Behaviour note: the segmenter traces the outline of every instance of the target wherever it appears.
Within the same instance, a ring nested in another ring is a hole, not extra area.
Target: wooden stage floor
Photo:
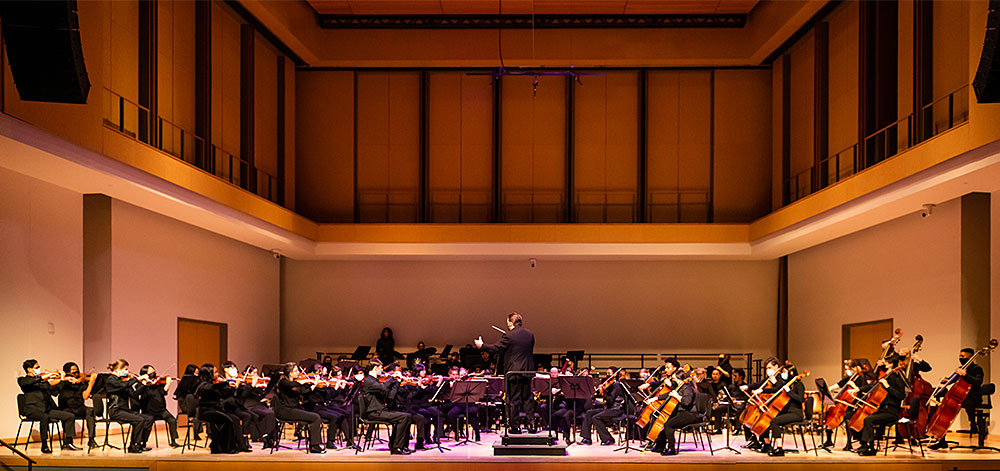
[[[818,456],[812,452],[789,454],[784,457],[771,457],[742,449],[743,440],[735,437],[732,444],[741,454],[716,450],[714,456],[690,443],[681,443],[681,454],[667,458],[656,454],[633,451],[626,453],[612,451],[618,447],[596,445],[586,446],[575,444],[568,447],[567,456],[547,457],[493,457],[492,443],[499,437],[491,433],[483,434],[481,443],[456,446],[443,453],[433,449],[406,456],[392,456],[384,444],[359,455],[349,449],[334,450],[321,455],[307,454],[304,450],[284,449],[273,454],[254,443],[254,452],[235,455],[213,455],[204,449],[182,451],[163,446],[168,441],[162,429],[159,433],[160,448],[138,455],[127,455],[119,450],[63,452],[57,448],[51,455],[42,455],[38,444],[31,444],[26,453],[36,461],[35,470],[77,468],[104,469],[147,469],[153,471],[240,470],[256,471],[314,469],[385,470],[498,471],[529,471],[553,468],[568,471],[619,469],[694,469],[705,470],[724,469],[732,471],[768,469],[783,470],[884,470],[888,469],[930,471],[975,470],[1000,470],[1000,452],[963,450],[941,451],[926,450],[923,458],[915,448],[912,455],[904,448],[874,457],[862,457],[840,450],[844,444],[842,437],[831,454],[820,449]],[[0,469],[24,469],[26,462],[6,449],[0,448]],[[724,446],[725,436],[712,436],[713,447]],[[986,444],[1000,447],[1000,437],[992,438]],[[969,444],[969,439],[950,436],[963,444]],[[444,446],[451,446],[452,442],[445,440]]]

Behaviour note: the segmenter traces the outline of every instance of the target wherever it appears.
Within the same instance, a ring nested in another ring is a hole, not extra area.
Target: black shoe
[[[427,449],[424,442],[422,440],[418,439],[415,444],[414,447],[414,451],[424,450]]]
[[[652,453],[660,453],[662,454],[665,450],[665,448],[659,447],[655,445],[648,450]]]
[[[860,456],[873,456],[877,455],[877,452],[874,447],[868,446],[864,446],[859,449],[857,454]]]
[[[824,442],[822,446],[824,448],[833,448],[835,445],[832,441],[828,440],[829,441]]]
[[[41,448],[41,453],[46,454],[51,454],[52,452],[51,448],[46,444],[43,444]]]
[[[397,449],[392,449],[391,448],[390,453],[396,455],[409,455],[413,452],[407,448],[399,448]]]
[[[90,440],[88,443],[88,448],[91,449],[100,447],[100,445],[94,440]]]
[[[337,448],[335,443],[330,443],[328,442],[325,447],[325,449],[330,450],[336,450]]]
[[[755,450],[755,451],[759,451],[761,453],[766,453],[768,454],[773,450],[770,444],[766,443],[763,443],[759,450]]]
[[[580,444],[585,445],[592,445],[593,442],[588,438],[583,438],[580,442]]]
[[[173,448],[178,448],[182,446],[174,440],[171,440],[169,444],[170,447]]]
[[[660,454],[663,456],[673,456],[678,454],[678,450],[674,447],[670,447],[663,450]]]
[[[134,446],[127,448],[127,453],[129,453],[138,454],[143,452],[143,449],[135,446]]]
[[[275,443],[274,440],[269,437],[263,440],[263,445],[262,449],[265,449],[274,448]]]
[[[842,450],[846,452],[850,452],[854,451],[852,446],[849,442]]]
[[[61,449],[65,451],[81,451],[81,449],[75,446],[71,443],[66,443],[61,446]]]
[[[537,428],[534,426],[529,426],[527,429],[528,433],[532,434],[536,434],[537,432]]]
[[[321,447],[322,446],[316,445],[312,445],[314,446],[310,446],[309,451],[310,454],[322,454],[326,453],[326,450]]]
[[[510,434],[521,434],[522,432],[520,428],[519,427],[517,428],[510,428],[508,432]]]
[[[780,457],[785,456],[784,450],[780,447],[779,447],[771,449],[768,453],[768,456],[775,457]]]
[[[474,437],[474,441],[478,442],[479,441],[481,440],[480,432],[477,430],[475,433]]]
[[[611,440],[602,441],[601,444],[603,446],[611,446],[615,445],[615,440],[613,439],[609,439]]]
[[[948,446],[946,440],[942,440],[934,444],[928,446],[927,448],[933,450],[946,449]]]

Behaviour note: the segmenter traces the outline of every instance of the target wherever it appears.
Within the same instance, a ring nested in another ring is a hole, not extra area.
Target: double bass
[[[908,380],[909,393],[904,401],[900,418],[909,417],[909,409],[914,402],[918,403],[918,412],[914,427],[902,427],[897,431],[902,438],[913,438],[922,439],[926,436],[925,432],[929,414],[929,408],[925,403],[931,396],[933,388],[930,383],[923,379],[918,371],[913,371],[913,356],[920,351],[922,347],[923,338],[919,333],[915,338],[915,343],[911,349],[910,356],[904,377]]]
[[[657,417],[653,422],[646,436],[648,440],[656,440],[659,435],[662,431],[666,423],[680,402],[674,395],[671,395],[664,400],[662,406],[656,411]],[[680,391],[681,387],[696,377],[691,373],[688,377],[678,383],[675,390]],[[686,372],[690,367],[685,367]]]
[[[970,383],[954,372],[942,385],[935,389],[927,403],[928,406],[934,406],[936,402],[940,404],[928,422],[926,431],[927,435],[938,441],[944,438],[948,430],[961,409],[961,404],[967,396],[971,387]],[[1000,343],[997,339],[991,339],[988,345],[980,349],[961,366],[963,370],[973,363],[977,356],[990,354]],[[951,386],[940,401],[936,399],[944,388]]]
[[[848,426],[852,430],[859,432],[863,429],[865,419],[876,412],[888,395],[888,390],[882,382],[882,379],[888,378],[890,375],[901,371],[904,367],[900,365],[886,372],[881,379],[876,381],[872,388],[867,392],[864,398],[857,398],[858,407],[852,416]]]
[[[785,407],[790,399],[788,392],[796,382],[799,382],[810,374],[809,370],[805,370],[804,373],[798,375],[791,379],[783,385],[780,391],[771,396],[763,406],[758,420],[750,427],[752,432],[759,437],[770,428],[771,422]]]

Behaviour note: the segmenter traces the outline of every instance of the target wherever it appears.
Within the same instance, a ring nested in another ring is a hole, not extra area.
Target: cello
[[[851,378],[834,398],[834,405],[828,408],[824,417],[824,426],[829,430],[834,430],[842,424],[845,419],[847,411],[852,407],[855,407],[854,402],[857,398],[856,394],[859,389],[854,382],[854,378]]]
[[[876,412],[888,395],[888,390],[882,382],[882,379],[888,378],[889,375],[901,371],[904,367],[901,365],[885,372],[882,376],[866,394],[864,398],[858,398],[858,407],[852,416],[848,426],[852,430],[859,433],[863,428],[865,419]]]
[[[810,374],[809,370],[805,370],[804,373],[797,375],[783,385],[780,391],[771,396],[764,405],[759,418],[751,427],[751,431],[759,437],[770,428],[771,422],[784,408],[788,403],[790,398],[788,393],[793,385],[797,382],[799,382]]]
[[[930,418],[927,425],[926,434],[938,441],[944,438],[948,430],[961,409],[961,404],[965,399],[971,387],[970,383],[954,372],[942,385],[935,389],[927,403],[928,406],[933,406],[939,402],[938,408]],[[997,339],[991,339],[988,345],[980,349],[962,365],[962,369],[966,369],[980,355],[986,356],[1000,344]],[[947,388],[951,386],[940,401],[936,399],[944,388]]]
[[[656,440],[658,436],[662,431],[666,423],[680,402],[675,395],[671,395],[663,401],[661,408],[657,410],[657,417],[652,423],[648,432],[646,438],[650,440]],[[693,380],[696,377],[693,375],[688,375],[688,377],[678,383],[675,389],[679,391],[683,385]],[[689,369],[686,365],[685,372]]]
[[[765,389],[771,388],[776,384],[775,379],[777,375],[785,371],[792,364],[786,360],[785,365],[774,372],[764,383],[749,396],[746,402],[746,406],[740,416],[740,423],[750,429],[758,420],[765,409],[765,404],[773,395],[761,392]]]
[[[664,401],[655,400],[647,404],[637,418],[636,424],[641,427],[645,427],[648,423],[654,413],[662,407]],[[646,397],[655,397],[667,393],[671,390],[669,381],[664,380],[662,385],[650,396]],[[651,374],[644,384],[651,384],[654,380],[655,376]],[[654,372],[658,372],[664,366],[662,365]]]

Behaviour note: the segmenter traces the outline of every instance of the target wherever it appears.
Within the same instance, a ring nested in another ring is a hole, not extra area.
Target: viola
[[[623,368],[618,368],[618,370],[616,371],[602,383],[597,388],[598,393],[602,393],[609,387],[617,382],[620,377],[620,374]]]
[[[943,388],[950,387],[941,400],[936,411],[930,418],[927,425],[926,434],[936,440],[942,440],[961,409],[961,404],[967,396],[971,387],[969,382],[955,372],[946,382],[932,393],[927,405],[932,406]],[[997,339],[991,339],[988,345],[980,349],[962,365],[963,370],[973,363],[977,356],[987,355],[997,348],[1000,343]]]
[[[759,418],[750,429],[755,435],[760,436],[769,429],[772,420],[783,410],[790,400],[789,392],[792,386],[797,382],[799,382],[810,374],[809,370],[805,370],[804,373],[797,375],[786,383],[779,392],[770,397],[764,405]]]
[[[648,440],[656,440],[658,436],[662,431],[666,423],[681,401],[675,396],[672,393],[663,403],[660,409],[656,412],[657,416],[651,425],[646,437]],[[679,392],[683,385],[696,379],[694,375],[689,375],[676,386],[675,390]]]
[[[888,390],[883,383],[879,380],[866,394],[864,398],[857,398],[858,407],[852,416],[848,426],[854,431],[859,432],[863,429],[865,419],[878,410],[888,394]],[[888,378],[889,375],[901,371],[904,367],[900,365],[886,372],[881,378]]]

